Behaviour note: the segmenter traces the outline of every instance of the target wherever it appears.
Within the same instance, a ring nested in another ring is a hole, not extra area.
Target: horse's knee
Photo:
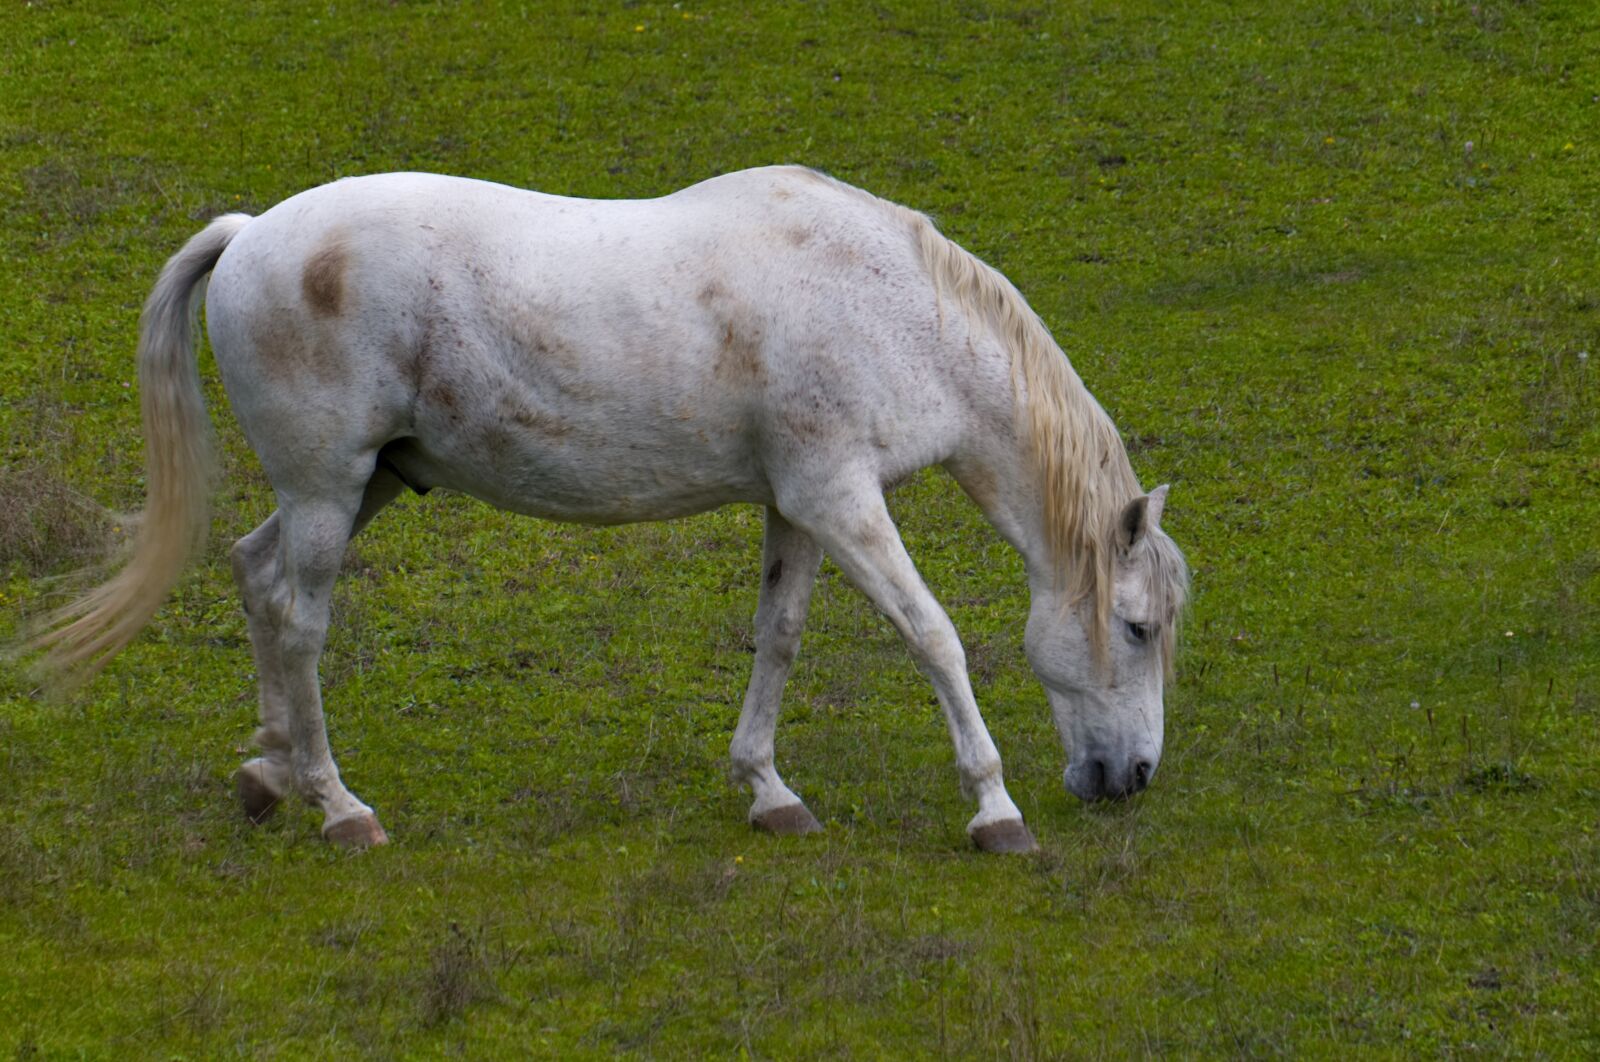
[[[901,634],[917,664],[925,671],[948,673],[966,673],[966,662],[964,649],[953,628],[947,624],[939,624],[928,627],[913,627],[909,625],[901,627]]]
[[[799,630],[788,633],[773,631],[760,633],[757,637],[757,651],[766,662],[785,668],[791,666],[798,655],[799,643]]]
[[[806,619],[805,611],[789,608],[779,608],[766,615],[757,615],[756,641],[758,652],[787,667],[796,657]]]

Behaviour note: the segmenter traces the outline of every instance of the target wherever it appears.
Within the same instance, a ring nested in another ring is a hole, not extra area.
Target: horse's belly
[[[397,441],[384,449],[382,459],[419,492],[435,487],[459,490],[503,509],[553,520],[605,524],[664,519],[690,515],[735,502],[772,503],[771,492],[747,443],[732,434],[720,440],[701,430],[679,431],[635,423],[627,429],[602,434],[573,423],[553,432],[551,426],[495,423],[475,431],[458,432],[447,438],[414,437]]]

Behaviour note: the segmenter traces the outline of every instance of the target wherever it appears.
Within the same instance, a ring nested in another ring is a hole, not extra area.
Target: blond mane
[[[961,309],[969,321],[983,322],[1011,355],[1013,384],[1019,408],[1019,429],[1041,487],[1045,543],[1070,602],[1090,604],[1090,636],[1098,654],[1104,647],[1112,608],[1116,521],[1125,506],[1142,493],[1118,431],[1087,389],[1036,313],[1006,277],[942,235],[924,215],[916,214],[915,234],[925,263],[938,288]]]

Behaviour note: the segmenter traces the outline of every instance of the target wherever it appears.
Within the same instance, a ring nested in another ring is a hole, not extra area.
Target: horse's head
[[[1128,503],[1117,522],[1112,567],[1114,578],[1109,621],[1102,653],[1097,654],[1084,622],[1093,620],[1094,600],[1083,602],[1081,608],[1066,607],[1062,589],[1046,577],[1036,577],[1025,645],[1030,664],[1046,689],[1058,731],[1069,756],[1064,784],[1084,801],[1126,797],[1143,789],[1154,775],[1162,753],[1164,716],[1163,689],[1174,646],[1174,629],[1187,589],[1187,568],[1177,547],[1158,525],[1168,490],[1163,486]]]

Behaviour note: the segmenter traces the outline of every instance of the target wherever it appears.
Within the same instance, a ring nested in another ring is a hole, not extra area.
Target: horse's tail
[[[204,282],[229,243],[251,219],[243,214],[219,216],[167,262],[146,302],[141,319],[137,363],[146,450],[147,506],[134,525],[132,550],[122,568],[110,579],[47,617],[45,632],[34,638],[28,647],[47,650],[38,669],[57,685],[83,680],[97,672],[149,622],[204,541],[208,524],[208,499],[214,459],[192,336]]]

